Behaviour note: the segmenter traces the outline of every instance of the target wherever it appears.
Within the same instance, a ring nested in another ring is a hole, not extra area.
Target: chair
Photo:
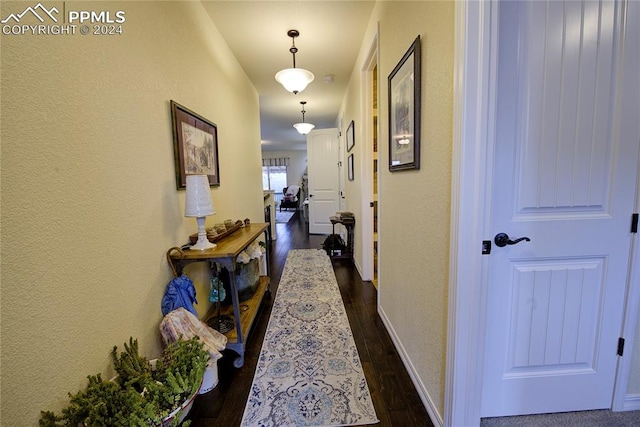
[[[297,211],[299,209],[300,193],[300,187],[292,185],[288,187],[283,188],[283,194],[284,196],[280,203],[279,208],[280,213],[284,207],[286,209],[293,208]]]

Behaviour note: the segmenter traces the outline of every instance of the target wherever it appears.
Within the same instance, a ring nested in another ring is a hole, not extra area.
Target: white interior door
[[[639,98],[637,47],[637,30],[630,31],[625,16],[628,4],[624,2],[500,2],[499,24],[496,133],[490,234],[507,233],[512,241],[525,236],[531,240],[498,248],[494,242],[489,259],[486,344],[481,413],[482,417],[606,408],[611,407],[617,360],[616,349],[621,327],[631,242],[630,226],[637,180],[640,133],[638,124]]]
[[[309,188],[309,234],[332,234],[332,225],[329,219],[339,210],[339,171],[338,167],[339,157],[339,146],[337,128],[312,130],[307,136],[307,149]]]

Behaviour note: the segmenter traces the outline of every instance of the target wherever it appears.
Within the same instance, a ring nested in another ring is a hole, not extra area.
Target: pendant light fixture
[[[295,56],[298,50],[295,46],[295,37],[299,37],[299,32],[294,29],[287,31],[287,35],[292,38],[292,46],[289,50],[293,56],[293,68],[284,69],[278,72],[275,76],[276,81],[283,85],[286,90],[295,94],[303,91],[309,83],[311,83],[314,79],[314,75],[310,71],[296,67]]]
[[[302,121],[303,122],[294,124],[293,126],[300,134],[305,135],[309,133],[309,132],[316,126],[310,123],[305,123],[304,119],[305,109],[304,111],[304,106],[306,103],[306,101],[301,101],[300,104],[302,104]]]

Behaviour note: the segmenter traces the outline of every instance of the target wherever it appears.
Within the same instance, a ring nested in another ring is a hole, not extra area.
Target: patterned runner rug
[[[330,260],[325,251],[312,249],[289,251],[272,310],[242,422],[244,427],[265,426],[273,427],[290,426],[345,426],[371,424],[379,422],[377,418]]]

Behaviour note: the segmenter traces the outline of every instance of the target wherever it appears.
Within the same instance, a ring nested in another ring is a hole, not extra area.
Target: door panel
[[[639,70],[625,70],[622,40],[625,2],[500,2],[499,24],[496,132],[491,223],[491,236],[503,231],[515,239],[526,236],[532,240],[492,250],[489,261],[485,371],[483,379],[482,416],[494,416],[610,408],[617,361],[616,350],[621,324],[631,237],[629,231],[638,167],[638,120],[624,120],[624,103],[638,111],[638,97],[630,101]]]
[[[518,211],[554,214],[581,211],[604,211],[612,180],[613,118],[616,85],[613,76],[618,58],[614,53],[615,3],[609,2],[600,5],[596,2],[552,2],[545,5],[527,1],[516,13],[523,24],[519,30],[521,58],[518,64],[519,76],[512,76],[525,88],[518,100],[505,100],[515,107],[514,126],[520,149],[518,155]],[[511,74],[514,70],[506,70],[512,60],[502,64],[505,73]],[[582,34],[576,35],[577,41],[568,36],[573,32],[583,30]],[[579,22],[582,15],[587,21],[600,18],[597,22]]]
[[[329,218],[339,210],[339,180],[338,161],[339,157],[337,129],[312,130],[307,137],[307,147],[309,186],[309,233],[314,234],[331,234],[332,228]]]
[[[614,86],[612,78],[615,65],[613,30],[615,22],[614,3],[582,2],[549,2],[546,7],[529,4],[518,19],[523,23],[521,51],[527,53],[519,64],[524,92],[518,106],[521,134],[517,136],[523,144],[520,156],[521,172],[520,176],[519,211],[544,210],[551,208],[603,208],[608,195],[608,186],[611,181],[611,111]]]
[[[595,371],[594,356],[598,347],[595,332],[599,327],[599,318],[590,314],[602,312],[603,276],[603,259],[516,261],[512,263],[513,283],[511,302],[512,309],[508,342],[509,354],[508,365],[504,376],[514,378],[520,376],[527,377],[544,376],[553,373],[574,373],[588,370]]]

